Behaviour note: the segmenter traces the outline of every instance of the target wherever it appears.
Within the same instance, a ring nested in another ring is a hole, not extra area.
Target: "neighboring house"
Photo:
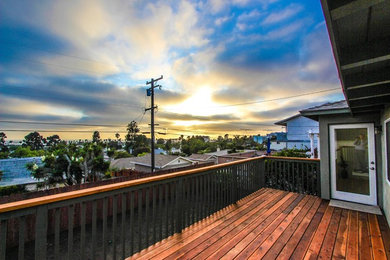
[[[208,153],[205,155],[210,155],[218,157],[216,163],[219,164],[243,159],[248,158],[259,156],[258,151],[254,150],[244,150],[239,152],[233,153],[228,153],[229,150],[225,149],[227,150],[221,150],[216,152]]]
[[[262,136],[258,135],[257,136],[253,136],[254,143],[255,142],[256,142],[260,144],[262,144],[267,141],[267,137],[266,136]]]
[[[203,163],[212,162],[215,164],[217,164],[217,157],[216,155],[202,154],[192,154],[188,157],[187,158],[193,161],[199,162]]]
[[[167,153],[164,149],[158,148],[156,149],[155,150],[155,154],[166,154]]]
[[[170,151],[172,153],[181,153],[181,149],[179,148],[172,147]]]
[[[286,127],[287,141],[287,149],[302,149],[306,150],[312,148],[310,147],[317,148],[317,138],[313,138],[313,134],[318,136],[319,130],[319,126],[318,122],[309,118],[303,116],[299,114],[295,115],[277,122],[274,124]],[[311,145],[311,139],[313,143]]]
[[[346,100],[317,106],[300,111],[301,115],[308,117],[319,122],[321,164],[321,197],[327,199],[334,199],[372,205],[377,205],[382,208],[389,223],[390,221],[390,50],[389,46],[390,32],[390,1],[345,1],[321,0],[336,63],[344,95]]]
[[[38,165],[42,164],[42,157],[27,157],[25,158],[16,158],[4,159],[0,160],[0,171],[4,172],[0,182],[0,187],[3,186],[19,185],[24,184],[29,184],[41,182],[39,180],[35,179],[31,176],[31,172],[27,169],[26,165],[30,163],[35,163]]]
[[[275,132],[273,133],[267,134],[267,138],[270,138],[270,149],[273,150],[277,151],[282,150],[287,148],[287,134],[283,132]]]
[[[119,169],[130,169],[138,171],[146,172],[150,172],[151,168],[151,154],[146,155],[141,157],[137,157],[123,158],[112,161],[110,167]],[[187,158],[179,156],[168,155],[156,154],[155,157],[155,170],[163,170],[177,168],[186,167],[195,164],[195,162]]]

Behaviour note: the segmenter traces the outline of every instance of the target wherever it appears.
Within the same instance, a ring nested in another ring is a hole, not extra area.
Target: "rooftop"
[[[284,119],[276,122],[273,124],[279,125],[286,126],[288,121],[289,121],[296,118],[302,116],[299,114],[295,114],[297,115],[294,115],[290,117]]]
[[[151,165],[151,154],[148,154],[140,157],[133,157],[117,159],[111,162],[111,167],[114,168],[120,168],[118,169],[128,168],[133,164]],[[155,157],[155,164],[156,168],[160,168],[171,162],[176,159],[180,157],[179,156],[170,155],[156,154]],[[186,159],[182,157],[181,157],[181,158]]]
[[[345,100],[341,100],[341,101],[332,102],[328,102],[324,104],[308,108],[300,111],[300,115],[311,118],[316,120],[319,115],[334,114],[339,114],[350,113],[350,110],[346,101]]]

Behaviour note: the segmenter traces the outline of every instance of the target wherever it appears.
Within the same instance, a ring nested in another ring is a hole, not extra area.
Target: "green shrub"
[[[114,158],[115,159],[125,158],[132,157],[132,155],[126,151],[115,151]]]
[[[275,156],[292,157],[307,158],[306,152],[305,150],[293,149],[285,149],[281,151],[274,154]]]
[[[14,185],[10,186],[0,187],[0,196],[8,196],[12,194],[19,193],[23,193],[27,191],[24,185]]]

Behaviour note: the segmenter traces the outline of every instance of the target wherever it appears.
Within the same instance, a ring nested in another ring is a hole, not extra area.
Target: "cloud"
[[[1,117],[29,120],[52,120],[56,122],[125,123],[137,118],[143,128],[148,128],[149,113],[144,113],[144,107],[150,105],[149,98],[145,96],[145,80],[163,75],[162,90],[156,90],[156,104],[160,107],[155,119],[163,124],[182,129],[215,133],[229,131],[237,133],[244,128],[253,128],[253,132],[264,131],[277,119],[315,100],[319,102],[342,98],[341,90],[331,95],[327,93],[290,99],[239,106],[234,104],[272,99],[337,87],[339,83],[319,2],[315,9],[312,2],[303,2],[286,6],[276,0],[190,1],[75,1],[53,1],[43,0],[38,4],[32,1],[13,1],[5,0],[0,3],[0,15],[2,19],[0,26],[0,63]],[[189,101],[205,88],[211,97]],[[192,104],[185,109],[174,111],[165,108],[176,107],[187,102]]]
[[[278,12],[273,12],[271,13],[263,20],[262,25],[269,25],[282,22],[289,19],[297,14],[302,11],[303,7],[300,5],[295,4],[291,4],[284,9]]]
[[[195,120],[200,121],[227,121],[239,120],[239,118],[233,115],[222,115],[202,116],[196,116],[188,114],[175,113],[167,112],[159,112],[159,117],[171,120],[173,121],[178,120],[191,121]]]
[[[231,19],[232,19],[233,15],[229,16],[226,16],[220,17],[215,20],[215,24],[216,26],[220,26],[225,23]]]

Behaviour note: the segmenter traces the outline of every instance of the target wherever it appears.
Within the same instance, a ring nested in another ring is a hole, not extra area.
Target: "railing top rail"
[[[306,161],[311,161],[320,162],[320,159],[316,158],[307,158],[295,157],[291,157],[275,156],[267,156],[262,158],[269,159],[280,159],[289,160]]]
[[[208,171],[226,167],[252,161],[259,160],[264,158],[264,156],[260,156],[237,161],[229,162],[221,164],[177,172],[150,177],[133,180],[117,183],[105,185],[74,191],[51,195],[30,199],[8,203],[0,204],[0,213],[2,213],[21,209],[33,207],[46,204],[77,198],[94,194],[106,192],[130,187],[148,183],[194,174]]]

